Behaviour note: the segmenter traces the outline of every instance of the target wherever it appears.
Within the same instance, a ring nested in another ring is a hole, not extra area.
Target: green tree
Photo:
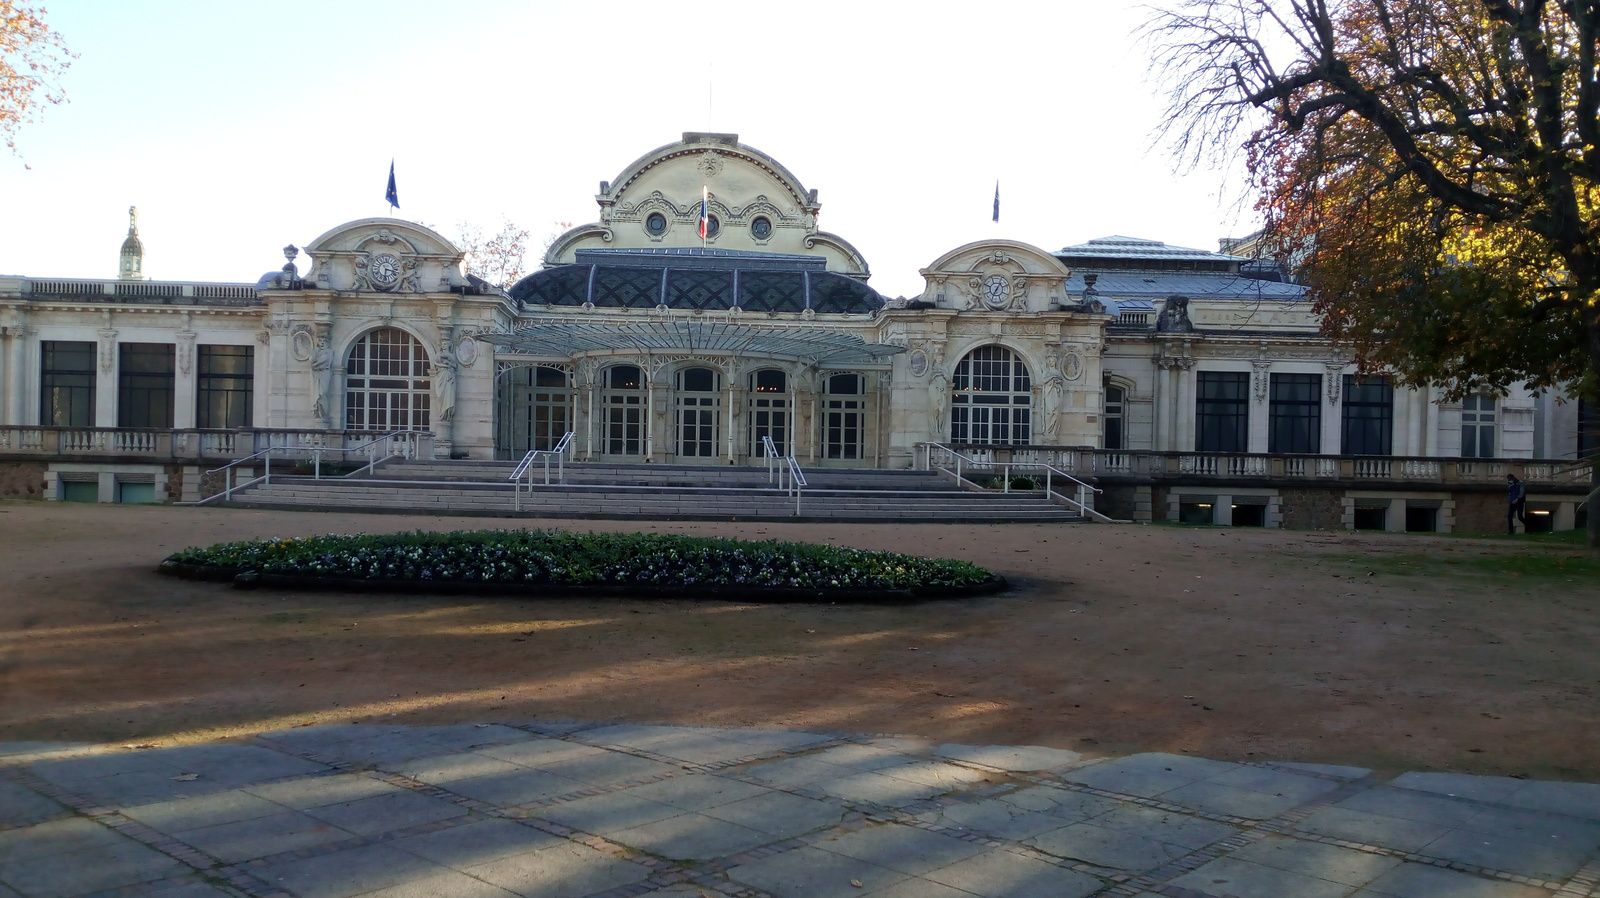
[[[57,82],[73,57],[60,36],[49,29],[44,20],[44,7],[35,8],[21,0],[0,0],[0,137],[10,151],[17,153],[16,136],[23,124],[33,121],[42,105],[54,105],[65,101],[65,96]]]
[[[1454,395],[1515,384],[1568,390],[1600,405],[1600,89],[1595,70],[1600,44],[1600,0],[1184,0],[1159,12],[1148,28],[1170,90],[1167,135],[1190,162],[1213,161],[1241,152],[1271,240],[1305,260],[1302,272],[1329,336],[1350,346],[1363,367],[1392,370],[1407,384],[1440,383]],[[1600,470],[1594,464],[1589,502],[1589,544],[1600,550]]]

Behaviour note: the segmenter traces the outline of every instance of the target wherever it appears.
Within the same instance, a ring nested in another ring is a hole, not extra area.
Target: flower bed
[[[833,599],[868,600],[947,597],[989,593],[1005,588],[1004,580],[970,563],[848,548],[772,541],[759,542],[659,534],[570,533],[557,531],[420,532],[374,535],[339,535],[243,541],[181,550],[161,562],[160,572],[197,579],[231,581],[240,586],[265,585],[322,588],[469,593],[646,595],[748,599]]]

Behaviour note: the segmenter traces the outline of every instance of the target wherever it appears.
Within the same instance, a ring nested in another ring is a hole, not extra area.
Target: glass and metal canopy
[[[622,352],[652,355],[660,354],[747,357],[798,362],[821,368],[880,367],[890,356],[905,351],[899,346],[867,342],[856,335],[807,326],[786,327],[758,326],[706,321],[664,321],[639,323],[609,323],[555,322],[534,324],[506,334],[482,334],[478,338],[514,353],[545,358],[567,358],[578,354]]]

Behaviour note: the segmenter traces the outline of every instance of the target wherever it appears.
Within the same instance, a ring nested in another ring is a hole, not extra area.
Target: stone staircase
[[[226,504],[242,507],[515,517],[746,520],[953,522],[1080,522],[1080,514],[1047,499],[1041,491],[974,491],[958,488],[948,477],[923,471],[827,469],[808,470],[797,516],[794,498],[771,484],[765,467],[645,465],[568,462],[564,482],[543,483],[543,465],[536,467],[531,491],[525,484],[520,497],[508,479],[516,463],[466,460],[394,461],[382,463],[366,476],[337,478],[274,475],[271,482],[239,491]]]

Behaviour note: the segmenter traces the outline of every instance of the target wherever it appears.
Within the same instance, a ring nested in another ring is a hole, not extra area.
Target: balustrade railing
[[[17,455],[143,459],[154,461],[179,460],[233,460],[270,449],[320,449],[335,451],[352,449],[374,439],[373,431],[269,429],[239,429],[235,430],[116,428],[54,426],[0,426],[0,456]]]
[[[1252,480],[1329,480],[1434,483],[1502,483],[1507,474],[1515,474],[1530,484],[1581,484],[1590,481],[1590,460],[1522,459],[1482,459],[1382,456],[1295,455],[1255,453],[1168,452],[1041,446],[954,445],[943,448],[962,455],[971,464],[990,466],[1048,465],[1079,476],[1159,478],[1177,476]],[[919,463],[926,463],[925,451]],[[942,446],[933,442],[922,446]]]

